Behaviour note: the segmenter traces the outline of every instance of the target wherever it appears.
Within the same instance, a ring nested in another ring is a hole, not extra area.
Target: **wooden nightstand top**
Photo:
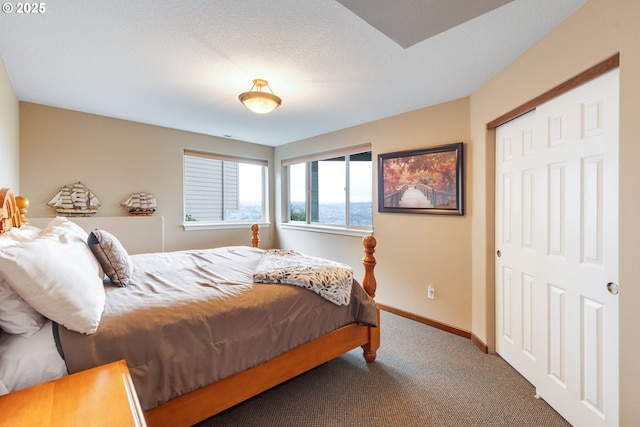
[[[47,427],[62,426],[68,427],[77,426],[140,426],[145,427],[146,423],[125,360],[112,363],[64,377],[5,395],[0,397],[0,426],[14,427],[21,426]]]

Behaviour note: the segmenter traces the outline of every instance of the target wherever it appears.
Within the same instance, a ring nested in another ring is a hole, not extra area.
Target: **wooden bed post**
[[[377,286],[376,280],[374,274],[374,268],[376,264],[376,260],[373,254],[375,253],[376,240],[374,236],[367,236],[363,238],[363,243],[365,255],[362,261],[365,269],[365,272],[362,285],[366,292],[374,299]]]
[[[260,227],[259,224],[252,224],[251,226],[252,236],[251,243],[252,247],[256,248],[259,247],[259,243],[260,239],[259,234]]]
[[[20,196],[15,196],[16,204],[19,209],[20,215],[20,220],[22,224],[28,225],[29,223],[28,219],[26,217],[27,210],[29,206],[29,201],[26,197]]]
[[[375,237],[370,235],[363,238],[363,243],[365,255],[362,261],[365,269],[362,285],[367,293],[374,299],[377,285],[374,273],[374,268],[376,264],[376,260],[374,256],[376,241]],[[380,310],[377,308],[377,323],[378,327],[369,327],[368,334],[368,343],[362,346],[364,359],[369,363],[373,363],[376,358],[377,350],[380,346]]]

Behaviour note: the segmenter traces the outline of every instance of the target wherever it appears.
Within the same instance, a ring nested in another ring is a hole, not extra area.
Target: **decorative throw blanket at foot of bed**
[[[311,290],[336,305],[345,305],[349,304],[353,279],[353,271],[350,266],[329,260],[308,256],[291,250],[274,249],[265,251],[256,268],[253,279],[257,283],[278,283],[296,285]]]

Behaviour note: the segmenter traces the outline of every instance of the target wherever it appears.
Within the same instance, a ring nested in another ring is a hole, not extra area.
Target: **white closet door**
[[[501,254],[496,263],[499,353],[535,385],[539,394],[575,426],[618,425],[618,302],[616,293],[618,272],[618,70],[614,70],[548,102],[526,117],[507,123],[497,130],[497,149],[496,246]],[[522,159],[516,162],[503,160],[500,145],[504,145],[504,134],[525,134],[531,127],[533,131],[532,163],[527,160],[523,142]],[[504,236],[508,226],[512,237],[511,242]],[[531,250],[527,248],[527,236],[531,236]]]
[[[619,72],[614,70],[551,101],[537,109],[536,115],[547,150],[545,158],[540,160],[540,168],[546,168],[547,198],[541,212],[545,212],[546,228],[543,245],[544,262],[539,265],[540,274],[544,279],[541,295],[542,307],[539,332],[540,351],[545,356],[540,365],[540,381],[535,383],[539,394],[576,426],[618,425],[618,299],[615,289],[608,290],[607,283],[616,284],[618,279],[618,151]]]
[[[536,243],[538,239],[535,232],[537,228],[534,208],[536,204],[536,149],[535,112],[530,112],[498,128],[496,132],[496,245],[497,251],[496,266],[497,352],[531,382],[535,382],[537,352],[535,341],[535,313]]]

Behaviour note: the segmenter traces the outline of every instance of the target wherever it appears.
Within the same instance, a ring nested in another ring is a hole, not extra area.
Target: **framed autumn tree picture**
[[[384,212],[435,214],[463,215],[463,158],[462,154],[463,142],[424,149],[381,154],[378,155],[378,212]]]

